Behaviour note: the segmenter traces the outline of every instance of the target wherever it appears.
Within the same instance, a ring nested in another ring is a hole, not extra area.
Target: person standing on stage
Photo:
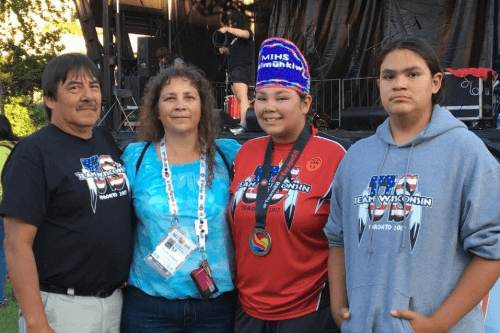
[[[229,43],[229,47],[222,47],[218,49],[221,53],[229,55],[229,61],[228,65],[229,79],[233,93],[240,107],[240,126],[235,129],[231,129],[231,132],[236,135],[243,133],[247,129],[246,118],[246,112],[250,105],[248,94],[248,87],[254,84],[254,43],[253,36],[246,18],[240,11],[233,11],[229,16],[228,25],[218,29],[222,33],[228,33],[234,37]]]
[[[291,41],[281,38],[271,38],[264,41],[260,49],[257,77],[255,110],[259,124],[269,136],[253,139],[244,144],[234,160],[234,179],[231,185],[232,197],[229,210],[232,223],[236,258],[236,278],[240,304],[236,314],[235,333],[266,333],[289,332],[300,333],[339,332],[330,311],[327,275],[328,242],[323,232],[330,208],[331,187],[336,169],[345,153],[345,148],[334,138],[322,133],[306,122],[311,112],[310,77],[307,63],[299,49]]]
[[[95,64],[86,56],[75,53],[55,57],[47,64],[42,76],[42,84],[46,114],[50,124],[19,142],[10,155],[2,173],[3,195],[0,210],[5,222],[5,249],[10,279],[21,309],[19,332],[46,332],[69,333],[119,332],[122,301],[122,288],[128,276],[132,254],[132,224],[131,195],[125,170],[120,161],[120,151],[112,136],[106,129],[94,126],[101,113],[101,96],[100,73]]]
[[[330,217],[324,230],[330,244],[329,275],[333,316],[343,332],[409,332],[422,333],[445,332],[484,332],[482,311],[479,304],[500,276],[500,165],[490,153],[482,141],[448,111],[437,104],[444,99],[443,82],[444,75],[439,59],[427,42],[417,38],[390,41],[382,50],[379,62],[376,67],[382,104],[389,117],[377,130],[375,135],[357,142],[350,148],[338,169],[333,186]]]

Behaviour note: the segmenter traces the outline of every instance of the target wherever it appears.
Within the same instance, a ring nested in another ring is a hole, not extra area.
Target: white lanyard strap
[[[197,211],[198,219],[195,220],[195,232],[198,237],[199,243],[199,251],[202,252],[205,250],[206,236],[208,233],[208,222],[206,218],[205,205],[205,201],[206,197],[205,193],[206,189],[206,159],[205,155],[201,155],[200,160],[200,172],[199,179],[197,183],[199,187],[198,203],[198,207]],[[169,166],[165,142],[165,137],[162,137],[160,144],[160,150],[162,158],[163,167],[162,172],[162,176],[165,182],[165,191],[168,198],[170,212],[177,225],[179,209],[175,195],[172,179],[172,173]]]

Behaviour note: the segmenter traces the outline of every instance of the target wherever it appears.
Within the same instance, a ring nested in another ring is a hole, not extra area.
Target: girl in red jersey
[[[263,42],[260,50],[257,77],[255,110],[259,124],[269,136],[253,139],[244,144],[234,160],[234,179],[231,186],[232,196],[230,210],[236,256],[237,287],[239,291],[240,306],[237,310],[235,331],[240,333],[303,332],[339,332],[330,312],[327,276],[328,243],[322,229],[326,223],[330,207],[331,186],[336,169],[345,153],[344,147],[333,138],[321,133],[306,122],[312,101],[308,66],[301,52],[292,42],[281,38],[270,38]]]

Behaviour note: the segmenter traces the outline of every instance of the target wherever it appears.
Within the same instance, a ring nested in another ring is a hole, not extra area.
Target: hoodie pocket
[[[408,309],[410,298],[398,291],[383,285],[369,285],[354,288],[348,295],[350,318],[344,321],[341,328],[342,333],[383,333],[414,333],[408,321],[405,319],[396,318],[391,315],[391,310],[396,309]]]

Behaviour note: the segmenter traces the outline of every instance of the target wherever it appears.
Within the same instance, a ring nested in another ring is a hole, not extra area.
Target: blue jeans
[[[6,285],[7,271],[5,254],[3,245],[4,239],[4,222],[2,217],[0,217],[0,304],[3,304],[6,300]]]
[[[229,333],[233,332],[235,311],[236,292],[227,292],[214,299],[205,300],[194,299],[171,300],[161,297],[151,296],[132,286],[128,286],[125,291],[124,303],[122,311],[121,332],[126,333],[133,333],[137,332],[146,333]]]

